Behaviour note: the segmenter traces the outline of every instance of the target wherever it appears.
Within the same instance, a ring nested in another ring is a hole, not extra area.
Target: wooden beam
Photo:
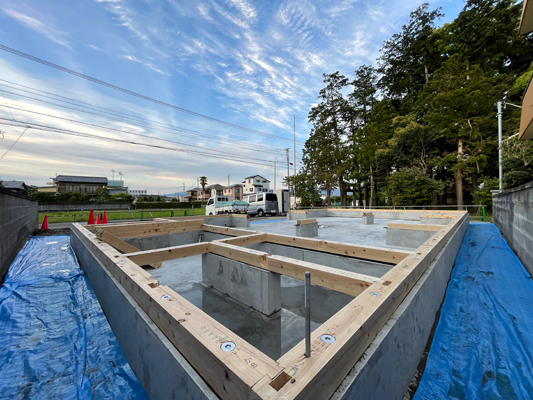
[[[460,225],[467,217],[465,213],[452,224],[445,226],[429,240],[388,272],[383,277],[318,328],[311,334],[311,357],[305,358],[305,342],[301,342],[278,360],[279,365],[285,368],[283,372],[291,376],[290,380],[284,379],[285,384],[273,392],[271,384],[266,384],[266,377],[254,387],[254,392],[261,398],[273,397],[287,399],[329,398],[369,345],[433,260],[438,253],[457,230]],[[326,343],[320,339],[324,333],[335,337],[334,343]]]
[[[250,398],[252,386],[265,377],[275,378],[283,371],[275,361],[270,358],[167,287],[163,286],[151,286],[153,278],[141,268],[126,257],[122,257],[118,252],[107,244],[98,240],[93,234],[78,224],[73,224],[72,231],[121,284],[183,355],[222,399],[243,399]],[[223,351],[220,346],[225,342],[235,343],[235,348],[231,351]]]
[[[247,236],[253,234],[257,234],[261,232],[235,228],[225,227],[210,225],[204,225],[200,228],[203,230],[209,232],[217,233],[232,236]]]
[[[293,259],[281,256],[268,256],[266,265],[260,267],[261,268],[304,281],[306,271],[311,272],[311,283],[320,286],[333,290],[345,293],[353,296],[357,296],[380,279],[378,278],[344,270]]]
[[[316,219],[299,219],[301,220],[297,220],[296,224],[298,225],[302,225],[315,223],[317,222]]]
[[[452,215],[434,214],[423,214],[419,217],[422,218],[430,218],[449,219],[454,219],[458,217],[456,215]]]
[[[195,244],[190,244],[157,249],[145,251],[140,251],[124,254],[124,256],[129,258],[132,261],[139,265],[144,265],[149,263],[158,262],[160,263],[165,261],[203,254],[209,252],[210,244],[208,243],[193,243]]]
[[[421,231],[433,231],[437,232],[443,228],[443,225],[438,225],[416,224],[410,224],[392,223],[388,223],[387,228],[390,229],[416,230]]]
[[[267,259],[268,254],[264,252],[246,248],[224,243],[214,241],[210,243],[210,252],[230,259],[248,264],[254,266],[262,268],[266,265]]]
[[[318,239],[294,237],[286,235],[272,234],[267,234],[267,242],[318,251],[345,256],[365,259],[389,263],[396,264],[408,256],[411,252],[384,248],[368,246],[361,246],[338,242],[332,242]]]
[[[234,237],[226,239],[219,239],[214,242],[230,244],[237,246],[243,246],[251,244],[260,243],[266,241],[266,233],[259,233],[246,236],[242,236]]]
[[[98,227],[94,230],[96,235],[99,239],[104,241],[119,250],[125,253],[131,253],[140,251],[139,249],[124,241],[118,238],[112,234]],[[156,269],[160,267],[162,263],[158,261],[154,262],[148,262],[144,264],[139,265],[148,265]]]
[[[200,230],[204,220],[184,220],[182,221],[178,221],[166,222],[164,221],[138,224],[130,224],[122,226],[121,225],[107,226],[101,226],[100,228],[114,235],[119,238],[128,238],[150,236],[184,232]]]

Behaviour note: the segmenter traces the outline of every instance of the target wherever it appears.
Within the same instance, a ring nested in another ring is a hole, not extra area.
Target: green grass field
[[[129,211],[119,210],[106,211],[108,221],[116,220],[135,219],[145,219],[171,217],[171,216],[178,217],[185,216],[185,212],[190,216],[192,210],[176,209],[174,210],[170,209],[166,210],[132,210],[131,213]],[[39,213],[39,224],[43,222],[45,215],[47,215],[49,224],[50,223],[83,222],[88,220],[90,211],[84,211],[82,216],[81,212],[70,211],[68,212]],[[194,215],[205,215],[205,209],[194,209]],[[102,213],[103,215],[104,210],[94,210],[95,218],[97,213]]]

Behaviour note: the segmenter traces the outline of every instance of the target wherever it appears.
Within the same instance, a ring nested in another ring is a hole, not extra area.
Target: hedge
[[[135,209],[191,209],[194,205],[194,208],[201,208],[203,202],[197,201],[192,202],[135,202]]]

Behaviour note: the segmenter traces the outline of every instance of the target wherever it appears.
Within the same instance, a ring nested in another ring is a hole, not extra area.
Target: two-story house
[[[243,182],[243,194],[246,195],[258,193],[268,192],[270,191],[269,186],[270,181],[263,177],[259,175],[250,176],[245,178]]]
[[[231,200],[242,200],[243,196],[243,185],[239,184],[234,184],[232,185],[224,188],[223,191],[223,195],[228,196],[230,196]]]

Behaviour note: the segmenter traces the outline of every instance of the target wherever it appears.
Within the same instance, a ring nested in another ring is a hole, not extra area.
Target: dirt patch
[[[62,228],[60,229],[37,229],[33,231],[32,235],[35,236],[44,236],[65,235],[70,235],[70,228]]]

